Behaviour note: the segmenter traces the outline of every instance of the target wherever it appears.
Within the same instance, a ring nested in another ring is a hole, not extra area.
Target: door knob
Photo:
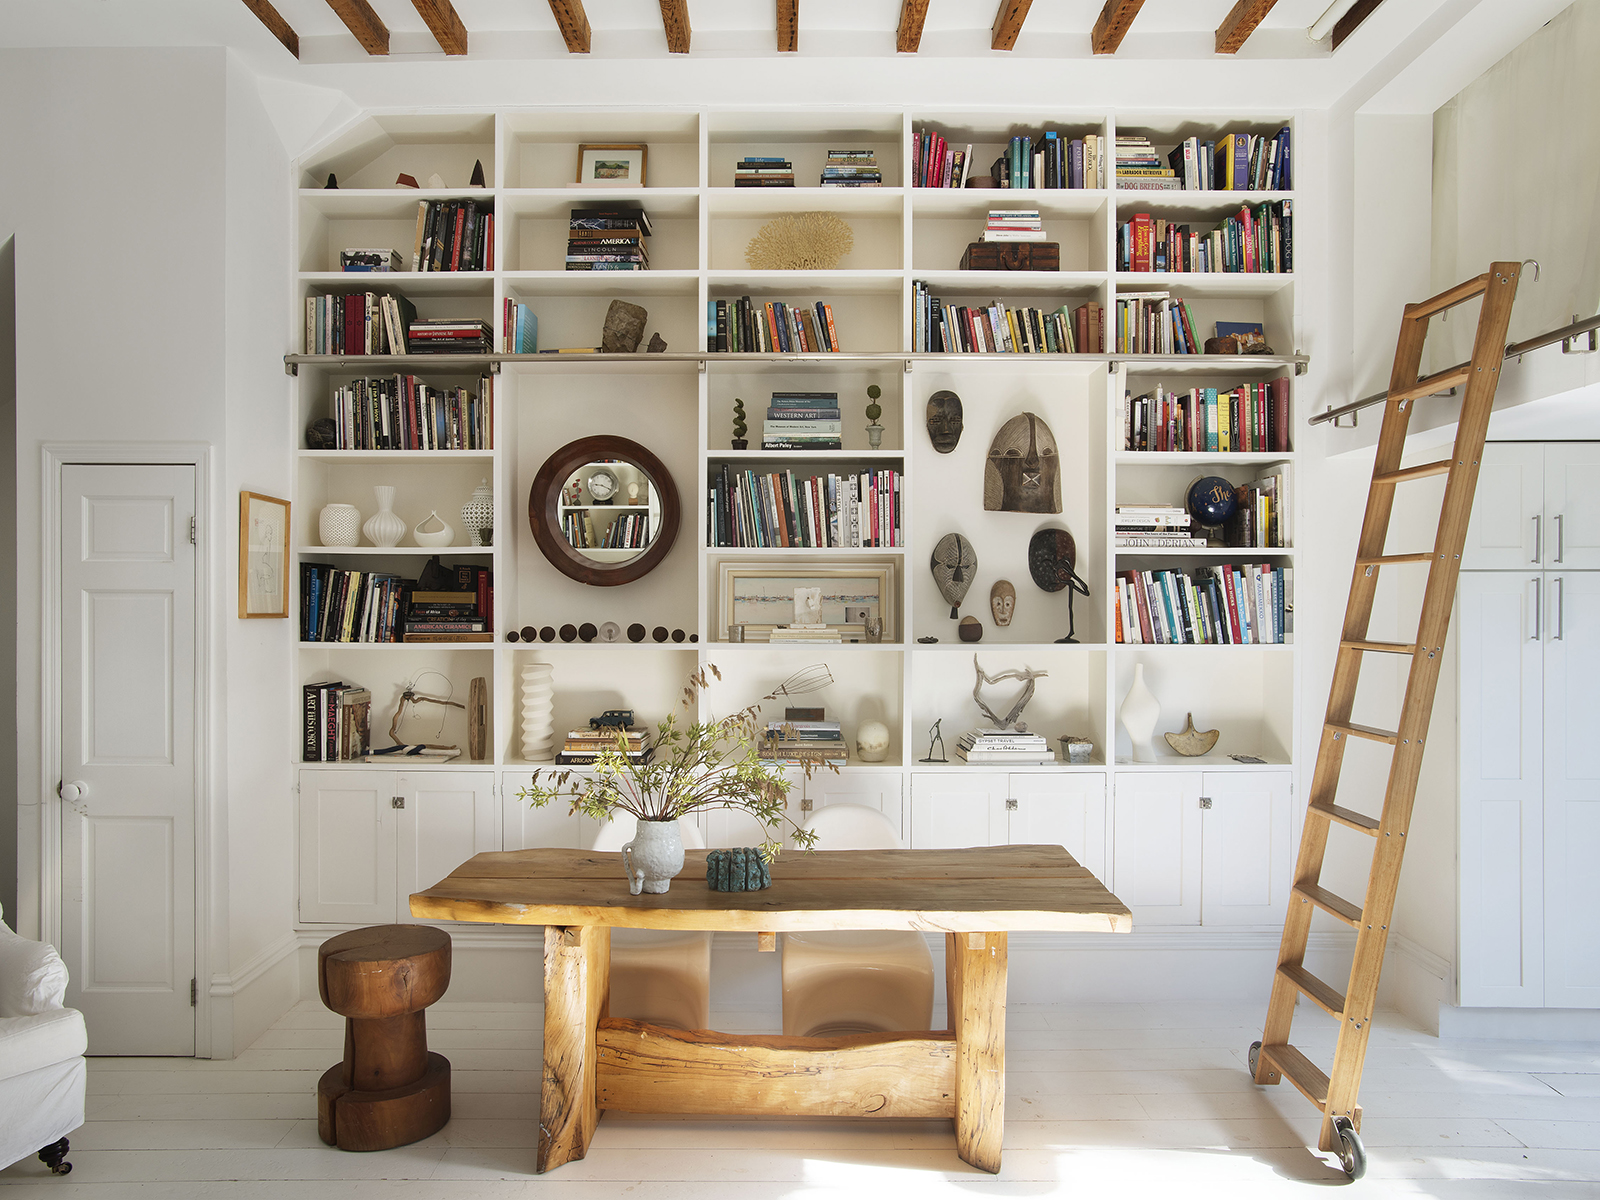
[[[68,782],[63,781],[58,786],[58,793],[61,799],[69,803],[74,803],[87,797],[89,790],[88,785],[80,781]]]

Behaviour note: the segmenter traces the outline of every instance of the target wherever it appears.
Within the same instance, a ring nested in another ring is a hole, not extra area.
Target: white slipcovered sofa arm
[[[29,1016],[62,1008],[68,981],[67,968],[52,946],[21,937],[0,922],[0,1018]]]
[[[83,1055],[86,1050],[86,1028],[82,1013],[74,1009],[59,1008],[51,1011],[33,1015],[0,1019],[0,1082]]]

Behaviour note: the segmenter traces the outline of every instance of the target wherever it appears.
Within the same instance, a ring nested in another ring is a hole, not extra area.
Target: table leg
[[[975,1167],[996,1174],[1000,1169],[1004,1127],[1004,1046],[1007,951],[1006,932],[980,934],[953,934],[947,936],[947,986],[952,1027],[956,1037],[956,1104],[955,1127],[958,1156]]]
[[[595,1093],[596,1027],[608,1007],[610,928],[605,926],[545,927],[545,1013],[540,1123],[536,1170],[542,1173],[585,1155],[599,1117]]]

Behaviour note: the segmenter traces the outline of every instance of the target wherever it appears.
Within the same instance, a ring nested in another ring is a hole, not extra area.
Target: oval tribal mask
[[[985,466],[984,505],[986,510],[1038,514],[1056,514],[1062,511],[1060,464],[1057,443],[1048,425],[1035,414],[1026,412],[1007,421],[996,434],[991,444]]]

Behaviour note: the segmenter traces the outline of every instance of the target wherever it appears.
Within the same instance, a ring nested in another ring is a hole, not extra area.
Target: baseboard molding
[[[1510,1008],[1474,1008],[1442,1004],[1437,1008],[1440,1038],[1576,1042],[1600,1042],[1600,1010],[1584,1009]]]
[[[291,930],[249,958],[234,973],[213,974],[208,988],[211,1033],[209,1058],[230,1060],[247,1047],[297,1002],[301,996],[295,961],[300,938]]]
[[[1450,960],[1404,936],[1390,934],[1379,989],[1379,1001],[1382,1006],[1399,1011],[1431,1034],[1440,1035],[1440,1010],[1449,1004],[1454,995],[1454,967]]]

